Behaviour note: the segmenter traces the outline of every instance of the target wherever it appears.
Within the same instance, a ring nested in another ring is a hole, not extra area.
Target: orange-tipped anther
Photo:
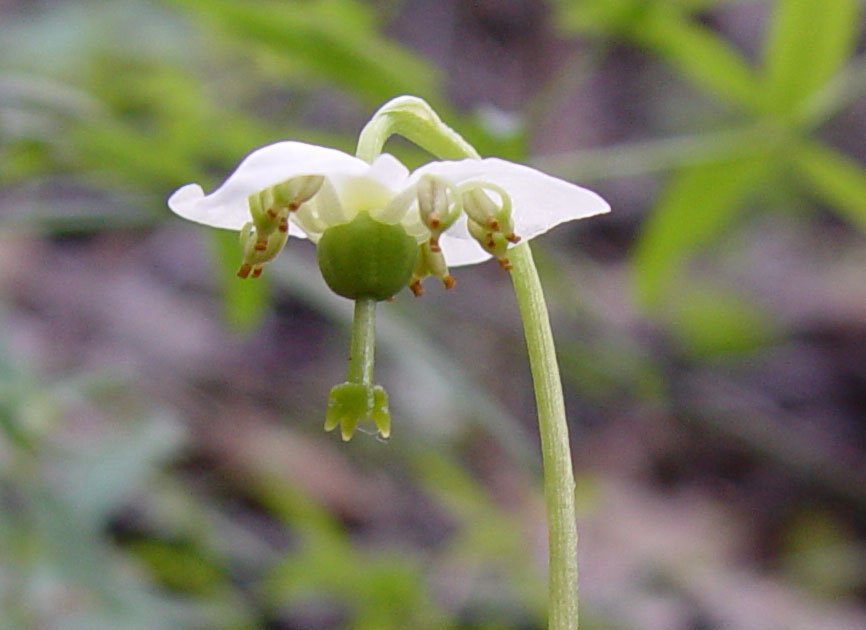
[[[269,208],[266,212],[269,218],[273,219],[277,217],[277,214],[275,210],[271,208]]]
[[[252,271],[251,277],[253,278],[257,278],[261,276],[263,270],[262,266],[258,265],[253,268]]]
[[[449,274],[448,274],[444,276],[443,275],[442,280],[443,284],[446,290],[453,288],[456,284],[456,280]]]
[[[246,279],[250,273],[252,268],[249,263],[242,264],[237,273],[237,276],[242,279]]]
[[[506,271],[510,271],[513,267],[513,266],[510,262],[507,257],[502,257],[497,259],[497,261],[502,269]]]
[[[293,212],[297,210],[301,204],[296,201],[294,201],[289,203],[287,207],[289,211],[289,212]]]
[[[280,232],[285,233],[289,231],[288,220],[286,216],[282,217],[279,224],[278,229]]]
[[[438,229],[441,224],[441,220],[437,212],[432,212],[429,217],[429,227],[432,229]]]
[[[513,244],[520,242],[521,238],[522,237],[515,235],[513,232],[505,236],[505,239],[509,242]]]
[[[494,218],[490,218],[487,222],[487,227],[493,231],[498,231],[500,230],[500,226],[499,222],[495,219]]]
[[[409,287],[411,291],[416,298],[422,296],[424,292],[424,289],[422,285],[420,280],[416,280],[410,284]]]
[[[255,251],[265,251],[267,248],[267,238],[258,238],[254,247]]]
[[[435,253],[441,252],[441,248],[438,241],[438,237],[432,235],[429,241],[429,247],[431,252],[437,252]]]

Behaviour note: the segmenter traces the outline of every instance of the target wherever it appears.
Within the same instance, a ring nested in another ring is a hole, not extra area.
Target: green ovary
[[[416,261],[418,244],[400,224],[386,224],[375,220],[366,212],[361,212],[351,222],[326,229],[317,243],[317,257],[320,270],[329,288],[339,295],[353,300],[364,299],[384,300],[390,298],[408,283]]]

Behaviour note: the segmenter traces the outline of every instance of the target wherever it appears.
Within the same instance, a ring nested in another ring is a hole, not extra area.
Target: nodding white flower
[[[221,186],[207,196],[197,183],[181,187],[168,200],[169,207],[181,217],[214,227],[240,231],[244,257],[239,276],[260,275],[263,263],[275,257],[290,236],[309,239],[320,246],[319,263],[328,284],[343,296],[357,298],[334,287],[324,266],[348,265],[354,273],[380,274],[383,264],[400,267],[401,280],[389,295],[396,278],[369,293],[377,299],[385,299],[407,284],[420,295],[420,279],[429,274],[437,275],[447,286],[454,284],[446,266],[469,265],[495,256],[504,268],[508,269],[507,247],[521,238],[531,239],[564,222],[609,212],[609,205],[596,193],[528,167],[494,158],[431,162],[412,172],[391,155],[382,153],[371,164],[335,149],[286,140],[263,147],[248,155]],[[373,249],[406,249],[406,253],[377,260]],[[370,226],[391,226],[387,238]],[[335,230],[338,226],[361,225],[366,228]],[[377,242],[368,246],[354,242],[365,238]],[[408,253],[406,236],[412,239],[413,251]],[[369,255],[375,259],[366,267],[362,259]],[[344,263],[335,262],[343,253],[348,257]],[[348,242],[355,243],[347,253]]]

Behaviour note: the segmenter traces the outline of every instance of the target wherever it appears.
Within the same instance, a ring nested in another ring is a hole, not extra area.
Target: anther
[[[416,188],[420,221],[430,230],[432,236],[431,243],[434,247],[433,251],[438,251],[437,240],[440,234],[452,224],[460,214],[459,197],[454,204],[449,198],[449,185],[446,181],[430,175],[425,175],[419,181]],[[450,196],[457,197],[453,191]]]
[[[456,281],[451,274],[447,274],[441,278],[441,279],[446,290],[451,289],[456,285]]]
[[[279,223],[278,229],[279,231],[284,233],[288,232],[289,228],[288,223],[288,219],[286,216],[282,216]]]
[[[413,293],[414,297],[421,297],[424,293],[424,289],[421,283],[420,278],[411,283],[409,286],[410,291]]]
[[[263,269],[262,265],[257,265],[253,267],[251,277],[253,278],[257,278],[261,276]]]
[[[277,216],[277,214],[275,210],[269,208],[266,212],[266,213],[271,219],[275,219]]]
[[[267,238],[259,237],[256,242],[254,246],[254,251],[265,251],[267,248]]]
[[[521,237],[516,235],[512,232],[504,236],[506,240],[513,244],[520,242],[521,238]]]
[[[506,271],[510,271],[513,267],[513,266],[510,262],[507,257],[502,257],[497,259],[497,261],[502,269]]]
[[[250,274],[252,268],[250,264],[244,262],[241,266],[237,273],[238,278],[247,279]]]

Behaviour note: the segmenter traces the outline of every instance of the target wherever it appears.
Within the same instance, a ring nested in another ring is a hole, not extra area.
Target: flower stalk
[[[536,403],[541,446],[548,539],[548,630],[577,630],[579,621],[579,614],[576,518],[574,500],[575,483],[572,467],[570,444],[560,375],[549,317],[540,280],[528,241],[508,248],[509,270],[524,331]],[[441,158],[480,157],[476,150],[442,121],[422,99],[403,96],[386,103],[373,117],[361,133],[356,156],[369,161],[373,160],[383,148],[390,135],[399,134]]]
[[[567,423],[561,381],[549,318],[541,284],[528,243],[522,243],[509,249],[509,257],[512,267],[510,273],[524,332],[535,394],[544,474],[544,490],[548,531],[549,589],[549,630],[572,630],[578,628],[578,577],[577,550],[578,536],[575,519],[574,492],[575,488]]]
[[[373,383],[375,342],[375,320],[376,300],[368,298],[355,300],[351,333],[350,352],[347,371],[347,382],[360,384],[366,387],[371,387]]]

